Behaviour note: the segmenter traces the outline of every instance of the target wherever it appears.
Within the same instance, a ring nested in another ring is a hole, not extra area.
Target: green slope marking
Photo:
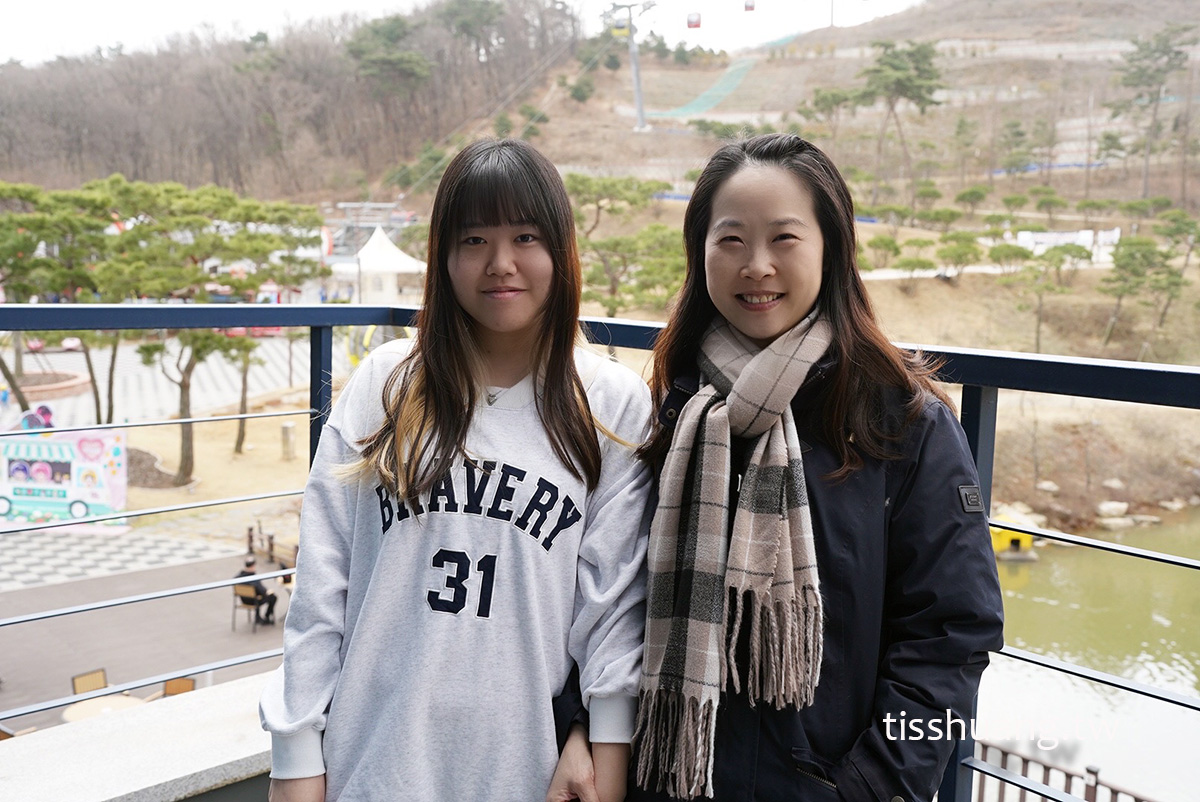
[[[719,104],[735,90],[756,63],[758,59],[744,58],[734,62],[713,85],[687,104],[668,111],[650,112],[647,116],[657,118],[675,118],[692,117],[710,110]]]

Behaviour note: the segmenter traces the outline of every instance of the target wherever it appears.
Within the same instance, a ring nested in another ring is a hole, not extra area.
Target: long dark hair
[[[705,276],[705,243],[710,225],[714,196],[727,179],[747,165],[773,165],[788,170],[811,192],[824,245],[822,282],[816,303],[819,312],[833,327],[831,350],[834,361],[827,389],[817,405],[824,437],[837,451],[842,464],[829,478],[842,479],[862,466],[861,452],[880,459],[896,457],[888,446],[898,435],[883,415],[883,388],[892,386],[908,393],[907,420],[913,420],[930,393],[949,404],[949,398],[930,380],[935,368],[923,355],[904,352],[892,345],[880,329],[857,267],[857,248],[852,197],[840,172],[822,151],[799,136],[773,133],[725,145],[716,152],[700,175],[685,214],[684,226],[687,272],[677,303],[655,346],[651,390],[660,405],[677,377],[695,372],[700,343],[717,310],[708,293]],[[665,457],[672,431],[658,427],[642,454],[656,463]]]
[[[389,375],[382,394],[387,417],[379,429],[360,443],[365,447],[359,467],[372,468],[386,485],[412,502],[441,478],[465,452],[464,447],[482,381],[480,356],[472,320],[456,299],[449,276],[449,258],[466,227],[532,223],[537,226],[552,257],[553,271],[549,293],[541,314],[532,362],[538,383],[537,410],[557,456],[574,476],[585,479],[590,489],[598,483],[601,457],[592,415],[574,361],[574,348],[580,333],[578,320],[582,278],[572,210],[561,178],[549,159],[521,139],[479,140],[465,147],[449,164],[438,187],[431,216],[423,306],[416,319],[417,334],[412,351]]]

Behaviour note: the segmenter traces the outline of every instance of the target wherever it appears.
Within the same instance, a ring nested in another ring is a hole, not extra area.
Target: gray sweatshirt
[[[327,800],[542,800],[558,760],[550,699],[560,691],[575,660],[594,742],[628,742],[631,738],[642,650],[649,473],[628,447],[598,434],[604,464],[596,490],[571,475],[554,453],[534,405],[535,382],[530,377],[477,408],[465,443],[478,468],[463,460],[412,509],[372,477],[346,480],[333,471],[357,458],[357,442],[382,424],[382,384],[409,347],[403,340],[378,348],[349,379],[322,434],[304,496],[296,585],[286,619],[283,664],[268,683],[260,704],[261,723],[273,736],[273,778],[327,775]],[[648,388],[634,372],[580,348],[575,360],[595,418],[628,443],[643,442],[652,412]]]

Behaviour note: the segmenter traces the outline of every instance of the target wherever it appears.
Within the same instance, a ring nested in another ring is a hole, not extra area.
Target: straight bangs
[[[549,187],[543,186],[534,165],[525,163],[517,151],[496,148],[465,168],[447,204],[445,221],[458,223],[460,229],[445,232],[455,237],[470,227],[488,227],[506,225],[535,224],[541,229],[554,229],[558,214],[549,201]],[[544,237],[558,232],[542,230]],[[555,242],[551,250],[561,247],[561,243]]]
[[[598,484],[600,453],[594,423],[572,354],[580,333],[578,318],[582,279],[572,208],[561,177],[548,159],[523,140],[481,140],[470,143],[449,163],[439,185],[431,212],[424,303],[417,319],[418,334],[413,353],[413,373],[397,391],[398,402],[385,427],[394,438],[386,458],[405,452],[401,446],[408,442],[414,449],[402,467],[401,487],[410,500],[433,485],[465,451],[465,437],[472,421],[483,366],[471,320],[456,299],[449,275],[449,261],[468,228],[533,224],[550,254],[554,267],[530,363],[543,380],[544,393],[537,395],[537,408],[557,456],[573,475],[586,477],[590,489]],[[397,427],[412,434],[401,443],[395,436]]]
[[[571,361],[573,346],[579,335],[578,319],[582,276],[575,236],[573,212],[563,182],[552,163],[529,145],[519,140],[480,140],[463,151],[470,156],[453,164],[443,179],[447,192],[435,200],[429,264],[438,264],[439,270],[427,273],[426,306],[431,309],[438,303],[446,307],[442,323],[447,323],[454,312],[460,312],[449,289],[447,277],[450,256],[466,229],[507,225],[534,225],[549,252],[554,266],[549,294],[540,320],[540,335],[533,354],[535,364],[545,368],[547,360]],[[556,376],[563,375],[562,367],[549,369]]]

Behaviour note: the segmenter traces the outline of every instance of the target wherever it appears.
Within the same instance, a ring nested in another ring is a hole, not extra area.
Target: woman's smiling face
[[[749,164],[730,176],[715,193],[705,246],[705,274],[707,290],[716,308],[730,324],[763,348],[802,319],[814,308],[822,283],[824,245],[811,192],[793,173],[779,166]]]
[[[474,322],[481,346],[487,351],[499,348],[532,349],[538,325],[550,292],[554,269],[553,260],[539,228],[531,222],[505,225],[468,227],[460,236],[451,253],[448,264],[450,280],[458,302]]]

